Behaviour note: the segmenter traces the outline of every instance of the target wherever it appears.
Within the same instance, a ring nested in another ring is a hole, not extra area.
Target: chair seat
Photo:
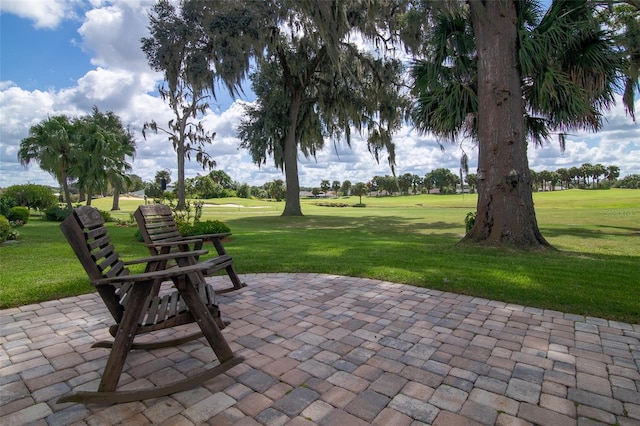
[[[145,303],[145,308],[139,322],[139,334],[147,333],[194,322],[193,317],[180,293],[176,291],[172,291],[164,294],[149,296]],[[220,329],[224,329],[225,325],[221,319],[220,312],[217,308],[215,288],[208,284],[201,284],[196,287],[200,299],[213,316]],[[121,304],[126,308],[128,301],[127,295],[133,283],[125,283],[116,290],[116,294],[121,295]],[[115,336],[119,326],[115,325],[110,328],[110,335]]]

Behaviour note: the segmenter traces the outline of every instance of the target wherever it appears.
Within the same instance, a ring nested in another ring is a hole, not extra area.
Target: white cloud
[[[23,18],[33,21],[35,28],[42,29],[53,29],[59,26],[62,20],[76,18],[75,7],[81,1],[57,0],[3,0],[0,4],[0,10],[4,13],[11,13]]]
[[[567,137],[566,148],[563,153],[555,141],[539,148],[529,147],[529,162],[531,169],[538,171],[579,166],[584,163],[611,165],[617,165],[621,171],[621,176],[640,173],[640,123],[634,123],[625,112],[621,100],[617,98],[617,104],[606,115],[607,119],[601,131],[597,133],[577,132]],[[636,111],[640,111],[640,99],[635,105]]]
[[[140,49],[141,44],[140,39],[148,35],[148,23],[147,8],[155,2],[151,0],[138,2],[120,1],[106,6],[90,10],[85,15],[85,21],[77,31],[82,37],[81,47],[94,55],[91,60],[92,65],[114,69],[125,68],[132,72],[150,72],[144,53]]]

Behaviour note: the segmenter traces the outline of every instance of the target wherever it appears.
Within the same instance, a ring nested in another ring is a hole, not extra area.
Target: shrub
[[[65,207],[56,206],[45,210],[44,214],[46,220],[50,221],[54,221],[61,222],[70,214],[70,211]]]
[[[115,221],[110,212],[106,211],[99,210],[99,212],[105,222],[113,222]]]
[[[16,202],[14,198],[7,195],[3,193],[4,194],[0,194],[0,215],[8,216],[10,208],[16,206]]]
[[[465,218],[465,225],[466,233],[468,233],[474,225],[476,220],[476,212],[468,212]]]
[[[4,215],[0,215],[0,242],[4,242],[4,241],[8,240],[11,232],[11,227],[9,221]]]
[[[329,202],[321,202],[320,203],[316,203],[314,204],[318,206],[329,207],[349,207],[349,205],[345,203]]]
[[[186,222],[176,222],[179,232],[184,236],[191,236],[207,234],[226,233],[230,232],[230,228],[225,224],[217,220],[206,220],[208,221],[199,222],[194,224],[190,224]]]
[[[9,214],[5,217],[10,221],[16,222],[20,221],[25,225],[28,221],[30,215],[29,208],[21,206],[16,206],[9,209]]]
[[[58,201],[50,187],[41,185],[31,184],[24,184],[22,185],[14,185],[9,187],[4,190],[4,196],[5,196],[15,199],[15,205],[25,206],[31,208],[42,211],[52,207],[56,205]]]

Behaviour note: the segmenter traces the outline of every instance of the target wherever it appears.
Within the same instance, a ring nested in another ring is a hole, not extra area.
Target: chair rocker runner
[[[193,244],[193,250],[201,250],[204,241],[211,241],[215,248],[220,259],[226,262],[225,269],[233,285],[232,287],[215,291],[219,294],[236,290],[247,286],[240,279],[233,266],[233,259],[227,253],[222,243],[222,239],[231,235],[231,233],[206,234],[187,237],[182,237],[178,230],[169,206],[161,204],[139,206],[134,215],[145,243],[149,249],[151,255],[165,254],[176,250],[181,251],[191,251],[190,245]],[[214,271],[207,271],[205,275],[211,275]]]
[[[113,342],[97,342],[93,347],[106,347],[111,349],[97,392],[79,391],[62,397],[56,402],[105,403],[119,403],[154,398],[191,388],[224,372],[243,361],[243,359],[234,355],[220,330],[225,326],[221,320],[213,288],[205,283],[202,275],[204,271],[224,268],[224,263],[216,262],[216,258],[198,263],[195,258],[208,252],[204,250],[163,254],[130,262],[123,262],[111,243],[103,218],[94,207],[79,207],[61,223],[61,229],[116,323],[109,330],[114,337]],[[220,364],[172,384],[144,389],[124,391],[116,390],[128,353],[134,349],[149,349],[177,345],[204,335]],[[169,328],[194,322],[201,328],[199,332],[180,338],[148,343],[134,343],[134,338],[138,335]],[[171,280],[176,290],[163,296],[158,293],[161,282]],[[146,262],[145,273],[131,274],[125,265]],[[168,260],[179,260],[181,266],[165,269]]]

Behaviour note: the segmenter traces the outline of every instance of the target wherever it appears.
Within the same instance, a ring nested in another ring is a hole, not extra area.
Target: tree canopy
[[[406,104],[401,94],[400,62],[383,55],[374,56],[357,45],[354,30],[366,35],[376,19],[375,9],[358,2],[331,2],[223,0],[207,1],[186,0],[181,3],[180,25],[164,26],[160,43],[154,46],[155,52],[173,52],[173,41],[183,36],[191,41],[183,46],[184,63],[193,71],[182,73],[168,63],[157,59],[154,63],[170,77],[177,74],[198,90],[212,89],[216,80],[221,81],[234,96],[241,93],[243,83],[250,74],[258,101],[247,109],[247,117],[238,133],[257,164],[265,163],[267,157],[272,156],[276,165],[284,170],[286,183],[286,205],[282,215],[301,215],[297,162],[298,149],[306,156],[313,156],[317,150],[323,148],[326,139],[333,139],[336,143],[343,138],[350,144],[351,128],[366,134],[370,150],[377,159],[382,150],[388,151],[390,164],[395,160],[391,134],[400,126]]]
[[[170,2],[166,0],[160,0],[154,7],[150,16],[150,37],[141,39],[142,49],[146,56],[150,65],[154,70],[163,72],[166,84],[159,87],[160,97],[169,104],[174,117],[164,125],[160,125],[154,121],[146,122],[143,127],[143,137],[149,129],[154,132],[160,131],[167,136],[176,152],[177,158],[177,183],[178,209],[184,209],[186,200],[185,179],[185,161],[194,156],[196,161],[202,165],[203,169],[216,167],[215,161],[205,149],[212,142],[216,134],[205,129],[199,119],[209,106],[207,99],[209,94],[215,95],[212,89],[213,72],[208,69],[200,40],[202,29],[196,25]]]

